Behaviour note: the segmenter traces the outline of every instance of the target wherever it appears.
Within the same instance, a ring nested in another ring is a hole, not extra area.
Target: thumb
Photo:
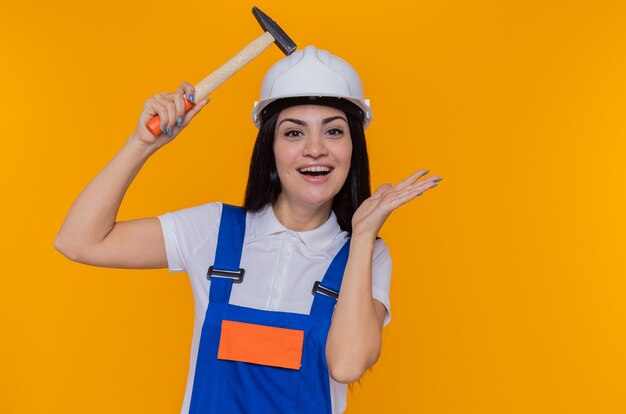
[[[390,188],[391,188],[391,184],[390,183],[387,183],[380,185],[372,196],[373,198],[377,198],[381,196]]]

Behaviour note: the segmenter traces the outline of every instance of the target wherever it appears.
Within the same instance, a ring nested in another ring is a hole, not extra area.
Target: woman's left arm
[[[395,186],[388,184],[381,185],[370,198],[364,201],[354,214],[352,221],[352,235],[349,255],[326,344],[326,358],[330,375],[336,382],[347,383],[356,382],[377,360],[380,353],[383,323],[386,310],[383,304],[372,297],[372,259],[376,237],[385,221],[395,209],[410,201],[427,190],[436,186],[435,182],[441,180],[436,176],[416,181],[429,171],[420,170]]]

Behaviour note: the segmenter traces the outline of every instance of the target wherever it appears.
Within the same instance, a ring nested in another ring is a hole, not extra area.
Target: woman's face
[[[316,105],[300,105],[287,108],[281,111],[278,117],[274,140],[274,152],[277,170],[282,188],[280,197],[285,197],[287,202],[318,207],[330,202],[343,186],[350,168],[352,151],[352,143],[346,115],[343,111],[331,107]]]

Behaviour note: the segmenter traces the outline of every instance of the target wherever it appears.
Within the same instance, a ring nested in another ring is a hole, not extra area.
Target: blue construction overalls
[[[309,314],[267,311],[228,304],[233,283],[244,283],[244,271],[240,266],[245,230],[246,211],[241,208],[223,204],[214,265],[209,268],[207,278],[211,281],[208,305],[200,340],[189,413],[194,414],[218,413],[223,414],[249,413],[270,414],[332,413],[329,378],[325,355],[325,344],[349,252],[349,239],[333,259],[322,280],[312,287],[314,298]]]

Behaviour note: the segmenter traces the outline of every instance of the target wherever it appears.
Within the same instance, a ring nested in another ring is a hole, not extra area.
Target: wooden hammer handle
[[[204,99],[240,69],[256,57],[275,41],[274,37],[268,32],[265,33],[250,43],[232,58],[195,85],[195,97],[194,101],[198,102]],[[146,124],[147,127],[156,138],[161,134],[160,121],[158,115],[150,119]],[[185,98],[185,112],[188,112],[194,105]]]

